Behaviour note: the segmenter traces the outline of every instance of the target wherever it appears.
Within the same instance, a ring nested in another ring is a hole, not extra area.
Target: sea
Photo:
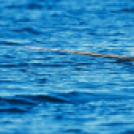
[[[127,61],[123,61],[116,59],[112,59],[73,54],[61,52],[55,52],[36,49],[28,49],[31,47],[45,47],[53,49],[71,50],[81,52],[88,52],[104,54],[113,54],[126,56],[130,57],[134,56],[134,0],[0,0],[0,134],[134,134],[134,66],[133,62]]]

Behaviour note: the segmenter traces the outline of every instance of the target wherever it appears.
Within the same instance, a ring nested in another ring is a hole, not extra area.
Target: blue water
[[[0,0],[0,92],[0,134],[134,134],[134,64],[131,62],[126,62],[113,59],[100,58],[81,55],[62,53],[28,49],[24,46],[31,46],[46,47],[78,51],[99,53],[106,54],[115,54],[128,56],[132,56],[131,54],[134,50],[134,4],[133,0],[21,0]]]

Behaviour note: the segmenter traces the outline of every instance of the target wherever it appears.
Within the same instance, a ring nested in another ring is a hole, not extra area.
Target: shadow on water
[[[126,71],[130,74],[133,74],[134,73],[133,69],[134,71],[134,62],[132,61],[133,62],[128,61],[116,60],[114,63],[120,64],[122,67],[122,71]]]

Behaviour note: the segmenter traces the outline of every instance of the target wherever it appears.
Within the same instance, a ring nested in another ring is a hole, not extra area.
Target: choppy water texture
[[[133,63],[109,59],[70,54],[27,49],[25,46],[35,46],[55,48],[65,49],[77,51],[85,51],[108,54],[110,53],[115,54],[130,56],[133,50],[134,38],[134,4],[133,0],[18,0],[0,0],[0,134],[134,134],[134,75],[134,67]]]

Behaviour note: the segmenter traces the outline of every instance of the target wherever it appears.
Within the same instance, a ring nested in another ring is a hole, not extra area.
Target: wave
[[[129,95],[118,93],[114,94],[109,92],[105,93],[96,92],[81,92],[71,91],[69,92],[59,93],[55,93],[37,94],[28,94],[30,95],[22,94],[18,94],[11,96],[4,96],[0,97],[0,113],[6,112],[13,113],[18,113],[27,112],[35,107],[38,107],[39,105],[54,104],[75,104],[73,105],[87,104],[92,102],[96,102],[94,103],[97,104],[97,102],[103,101],[108,103],[108,102],[113,104],[114,102],[115,104],[120,102],[124,103],[124,100],[133,100],[134,98],[134,96],[133,95]]]

